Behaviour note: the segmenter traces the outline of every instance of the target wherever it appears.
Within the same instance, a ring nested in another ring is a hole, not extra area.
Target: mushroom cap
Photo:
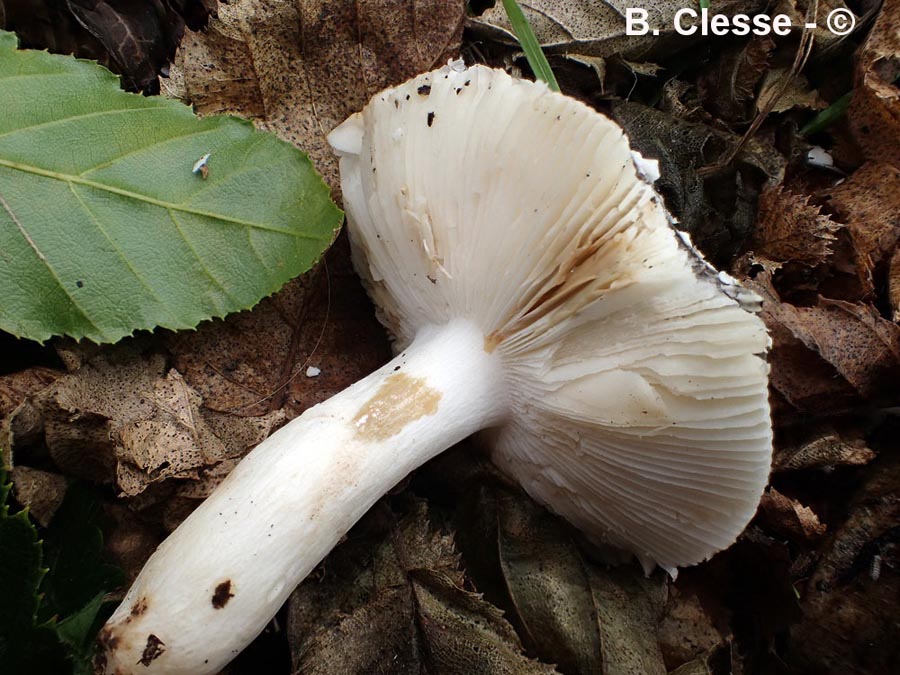
[[[754,312],[760,299],[710,267],[677,230],[650,182],[654,164],[633,153],[622,128],[598,112],[539,83],[512,78],[504,71],[454,62],[373,96],[368,105],[333,131],[329,139],[340,158],[343,195],[355,265],[398,349],[405,347],[422,327],[465,316],[484,330],[486,350],[499,352],[508,382],[511,414],[505,425],[486,431],[494,461],[532,496],[595,539],[632,551],[645,565],[656,563],[669,570],[702,561],[732,543],[753,515],[768,478],[772,451],[765,354],[769,341],[764,324]]]

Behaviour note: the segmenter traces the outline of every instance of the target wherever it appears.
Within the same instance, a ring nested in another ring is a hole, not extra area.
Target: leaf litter
[[[295,671],[340,672],[557,672],[566,673],[887,672],[898,657],[892,636],[898,578],[897,380],[900,363],[900,243],[898,171],[896,5],[850,3],[860,16],[858,31],[841,40],[817,30],[808,67],[785,84],[797,39],[693,40],[625,38],[618,3],[533,2],[522,3],[563,87],[623,122],[641,153],[661,160],[665,202],[706,254],[764,297],[763,314],[772,336],[771,387],[776,437],[772,481],[755,520],[736,545],[671,582],[629,566],[607,569],[592,546],[509,484],[466,443],[438,458],[381,500],[291,597],[280,630]],[[0,377],[5,459],[12,460],[15,496],[46,526],[61,502],[62,479],[77,476],[106,487],[106,555],[133,576],[167,529],[175,526],[260,436],[384,362],[388,346],[351,270],[343,238],[322,265],[249,311],[204,324],[197,332],[138,337],[123,347],[99,349],[56,342],[65,369],[39,367]],[[499,9],[472,15],[462,38],[463,3],[439,3],[411,14],[406,6],[370,0],[354,16],[346,3],[244,1],[220,4],[207,30],[187,31],[163,88],[205,112],[240,113],[310,151],[336,191],[334,164],[324,149],[324,133],[379,89],[458,54],[497,65],[520,63]],[[796,131],[852,87],[847,115],[805,139]],[[771,111],[735,160],[723,166],[758,111]],[[805,161],[813,145],[834,156],[835,170],[825,171]],[[808,4],[785,0],[774,7],[802,23]],[[671,5],[651,3],[651,21],[670,26]],[[301,376],[310,365],[322,369],[318,379]],[[819,14],[845,4],[819,2]]]

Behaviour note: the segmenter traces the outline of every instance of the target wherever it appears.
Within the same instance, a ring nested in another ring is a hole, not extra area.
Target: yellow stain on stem
[[[436,414],[442,393],[429,387],[424,379],[412,377],[403,373],[395,373],[388,377],[373,397],[364,404],[353,419],[357,436],[366,440],[383,441],[397,434],[409,423],[425,416]]]

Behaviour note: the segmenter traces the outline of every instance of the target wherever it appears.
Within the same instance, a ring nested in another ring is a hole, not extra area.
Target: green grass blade
[[[508,16],[513,30],[524,52],[528,62],[536,77],[546,83],[551,90],[560,91],[559,86],[539,43],[531,27],[516,0],[503,0],[503,5]]]
[[[828,107],[820,112],[797,133],[802,136],[807,136],[823,130],[832,124],[845,114],[849,105],[852,96],[852,92],[847,92]]]

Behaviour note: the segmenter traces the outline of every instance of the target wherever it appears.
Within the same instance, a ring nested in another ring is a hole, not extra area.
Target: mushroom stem
[[[500,423],[507,415],[507,400],[499,356],[484,351],[484,333],[470,322],[459,320],[422,329],[409,347],[382,368],[327,401],[308,410],[260,444],[154,553],[99,637],[103,652],[97,657],[107,673],[158,673],[199,675],[217,672],[261,632],[292,591],[374,502],[415,468],[479,429]]]

